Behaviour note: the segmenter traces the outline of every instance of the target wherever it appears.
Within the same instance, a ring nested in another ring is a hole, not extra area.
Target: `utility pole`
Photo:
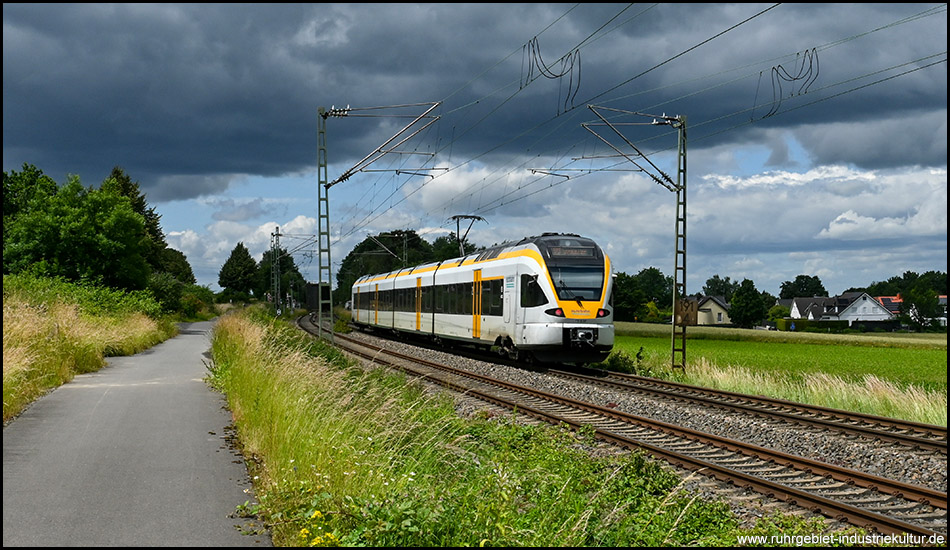
[[[675,225],[673,306],[673,316],[671,342],[671,367],[685,369],[686,339],[686,326],[696,324],[697,316],[697,304],[688,300],[686,293],[686,206],[687,202],[686,185],[686,116],[671,117],[666,115],[658,116],[590,105],[590,109],[599,117],[603,124],[611,128],[636,154],[632,156],[622,151],[591,129],[589,124],[581,124],[588,130],[660,185],[675,193],[677,202]],[[678,131],[677,173],[675,182],[654,164],[631,142],[616,127],[622,125],[638,125],[644,123],[611,123],[597,109],[632,115],[653,116],[652,125],[668,125]],[[644,168],[634,158],[642,158],[651,168]]]
[[[318,199],[317,236],[318,259],[317,304],[317,332],[318,338],[322,338],[324,329],[324,317],[332,323],[329,332],[329,341],[334,342],[332,326],[333,309],[332,294],[332,275],[330,251],[330,236],[328,191],[329,187],[327,173],[328,167],[327,156],[326,120],[330,116],[341,116],[340,111],[332,108],[328,111],[321,107],[318,111],[318,142],[317,181]]]
[[[656,124],[668,124],[678,131],[678,159],[676,193],[677,208],[676,212],[675,231],[676,237],[674,271],[672,341],[672,355],[671,360],[673,368],[685,369],[686,339],[686,327],[691,324],[696,325],[698,303],[687,300],[686,291],[686,204],[687,200],[686,189],[686,116],[664,117],[664,121]],[[679,353],[679,361],[676,360]]]
[[[272,263],[271,268],[272,290],[275,306],[275,310],[278,316],[281,314],[280,268],[279,261],[279,239],[281,235],[278,226],[271,235],[271,243]]]

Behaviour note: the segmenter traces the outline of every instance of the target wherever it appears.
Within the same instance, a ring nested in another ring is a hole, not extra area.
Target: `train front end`
[[[541,261],[541,270],[522,287],[522,303],[526,305],[518,348],[529,352],[540,362],[573,363],[593,363],[605,360],[613,348],[614,340],[613,307],[612,301],[613,281],[610,260],[600,247],[592,240],[574,235],[546,234],[535,241]]]

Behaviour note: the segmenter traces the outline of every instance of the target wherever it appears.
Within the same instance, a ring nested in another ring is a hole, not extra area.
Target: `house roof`
[[[899,314],[900,312],[903,301],[902,296],[899,295],[895,296],[879,296],[874,298],[877,300],[889,311],[894,314]],[[946,309],[947,303],[947,295],[938,295],[938,304]]]
[[[900,313],[902,301],[901,297],[899,296],[883,296],[875,297],[876,300],[881,303],[883,307],[889,311],[894,314]]]
[[[704,296],[699,302],[698,306],[701,307],[708,302],[711,301],[717,304],[723,309],[727,311],[730,309],[730,304],[726,302],[725,298],[722,296]]]
[[[832,317],[837,317],[862,296],[866,296],[865,292],[847,292],[840,295],[832,297],[795,298],[794,302],[800,315],[805,318],[813,318],[818,319]],[[892,314],[899,310],[899,304],[897,310],[893,310],[879,298],[867,296],[876,301]]]

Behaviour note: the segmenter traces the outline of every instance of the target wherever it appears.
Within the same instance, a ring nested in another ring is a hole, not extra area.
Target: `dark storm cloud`
[[[568,158],[594,139],[579,123],[596,119],[584,104],[592,102],[617,108],[689,115],[694,148],[750,141],[767,129],[788,128],[816,159],[875,168],[904,165],[946,166],[946,11],[898,23],[936,5],[878,4],[790,4],[662,4],[658,5],[568,4],[3,4],[4,171],[32,163],[61,182],[67,172],[79,174],[87,185],[101,181],[115,164],[123,167],[157,201],[219,192],[241,175],[275,176],[305,171],[315,165],[316,111],[318,106],[363,107],[444,100],[441,124],[420,138],[423,147],[457,163],[474,158],[506,161],[520,154]],[[331,159],[342,168],[366,155],[391,134],[393,122],[331,119]],[[777,115],[764,119],[777,88],[770,75],[780,68],[790,72],[814,71],[816,78],[807,90],[787,83]],[[542,75],[541,62],[565,74],[557,80]],[[580,47],[572,70],[558,59]],[[817,65],[805,54],[816,48]]]

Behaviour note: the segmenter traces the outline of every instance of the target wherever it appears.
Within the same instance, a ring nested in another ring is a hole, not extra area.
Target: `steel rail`
[[[621,389],[646,393],[665,398],[669,397],[763,416],[782,419],[804,425],[811,425],[896,443],[915,448],[947,454],[946,429],[940,426],[918,423],[811,405],[762,396],[755,396],[630,375],[607,373],[606,377],[593,376],[558,370],[547,370],[548,374],[599,384],[608,384]],[[914,434],[881,431],[880,426],[893,429],[914,432]],[[878,427],[854,425],[850,421],[876,424]],[[805,416],[810,414],[820,414],[835,420]],[[760,407],[780,407],[785,410],[764,409]]]

